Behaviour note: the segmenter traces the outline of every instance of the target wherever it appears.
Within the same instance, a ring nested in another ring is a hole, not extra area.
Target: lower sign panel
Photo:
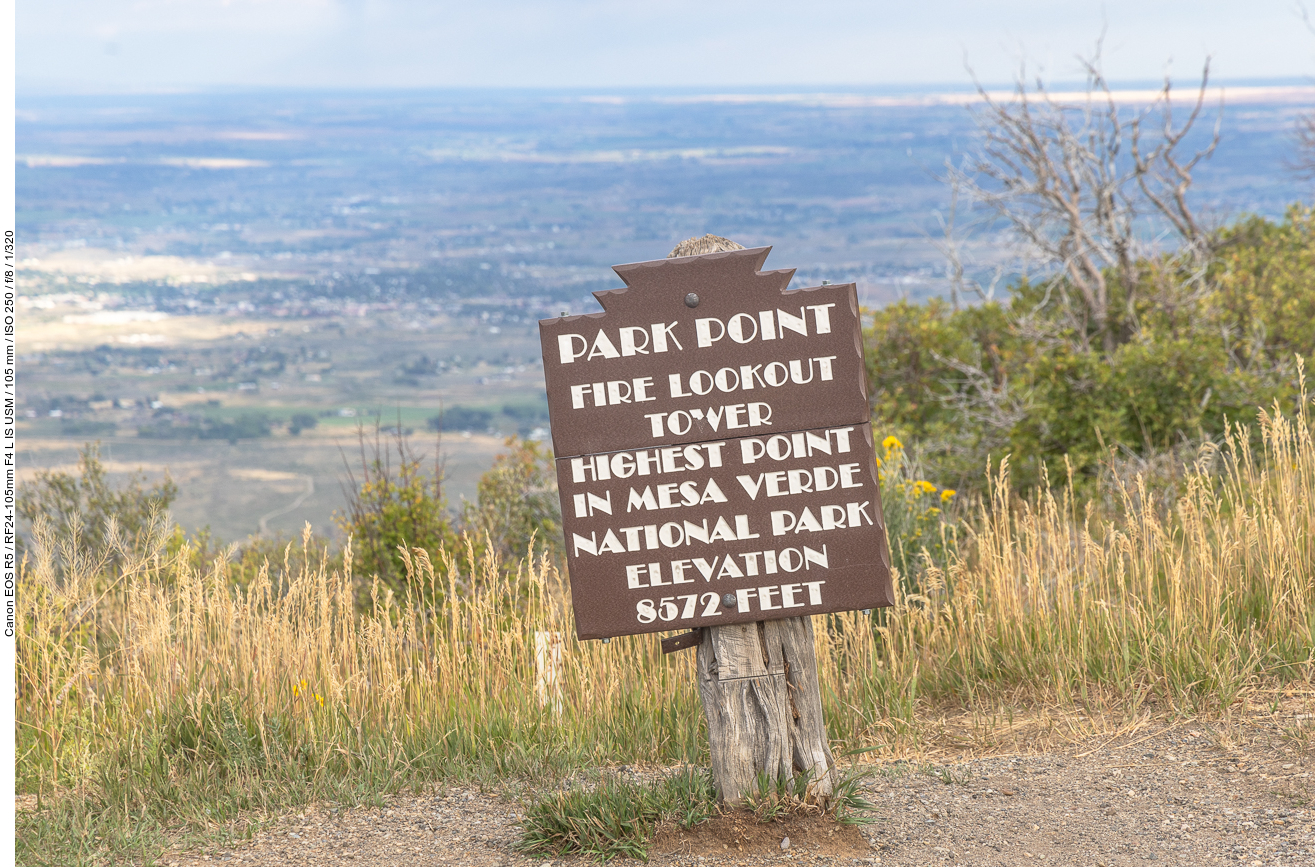
[[[888,606],[893,603],[889,553],[870,427],[864,424],[558,459],[557,467],[574,612],[579,638],[589,639]]]

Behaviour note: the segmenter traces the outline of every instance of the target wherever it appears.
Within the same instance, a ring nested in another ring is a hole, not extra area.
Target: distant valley
[[[455,92],[246,93],[120,97],[19,98],[18,183],[22,281],[20,428],[23,473],[71,465],[82,442],[99,440],[112,473],[170,471],[183,489],[173,514],[189,530],[207,526],[230,542],[257,533],[296,535],[306,520],[325,534],[340,503],[344,460],[357,460],[357,425],[393,427],[447,461],[451,498],[468,497],[506,435],[547,436],[536,319],[597,308],[589,292],[618,286],[611,264],[661,257],[679,240],[708,232],[775,247],[769,265],[799,268],[796,285],[856,280],[865,305],[943,292],[942,224],[949,212],[943,167],[974,145],[973,120],[963,102],[916,94]],[[1225,102],[1219,151],[1198,174],[1198,204],[1218,222],[1249,211],[1275,215],[1310,191],[1287,169],[1294,118],[1315,105],[1315,90],[1292,89]],[[983,225],[964,238],[969,266],[983,274],[1011,264],[1007,240]]]

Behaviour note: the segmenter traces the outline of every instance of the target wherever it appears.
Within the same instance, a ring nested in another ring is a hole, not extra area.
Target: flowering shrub
[[[954,525],[946,519],[945,510],[950,507],[956,496],[955,490],[938,486],[921,478],[919,467],[907,454],[902,443],[896,436],[890,435],[881,440],[881,452],[877,458],[883,510],[891,550],[892,564],[902,574],[908,592],[917,592],[920,576],[930,564],[945,569],[956,541]]]

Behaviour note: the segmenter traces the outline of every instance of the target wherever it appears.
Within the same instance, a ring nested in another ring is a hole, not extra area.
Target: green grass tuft
[[[654,783],[636,783],[612,774],[603,775],[591,788],[579,785],[535,799],[525,812],[524,835],[517,848],[527,853],[557,856],[577,855],[594,856],[603,861],[622,856],[646,860],[654,833],[660,821],[672,820],[685,829],[700,824],[717,813],[717,795],[709,770],[687,767]]]

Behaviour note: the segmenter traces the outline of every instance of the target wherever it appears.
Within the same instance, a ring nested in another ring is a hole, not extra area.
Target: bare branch
[[[1010,430],[1027,416],[1027,403],[1012,392],[1007,377],[997,382],[977,364],[969,364],[952,357],[942,355],[933,351],[932,355],[939,362],[960,374],[962,380],[945,382],[949,387],[948,393],[936,396],[940,402],[957,410],[957,415],[970,424],[975,424],[984,432],[1002,432]]]
[[[1295,0],[1294,5],[1308,31],[1315,35],[1315,23],[1312,22],[1312,18],[1306,5],[1302,0]]]
[[[1180,153],[1203,112],[1209,73],[1207,62],[1193,106],[1181,123],[1175,120],[1169,79],[1154,104],[1139,110],[1122,109],[1101,70],[1099,39],[1093,56],[1081,61],[1087,79],[1085,99],[1075,102],[1059,100],[1039,79],[1029,91],[1025,68],[1019,72],[1011,100],[996,100],[974,79],[981,102],[977,112],[982,145],[966,166],[953,193],[980,207],[1038,255],[1048,276],[1046,291],[1074,336],[1084,348],[1092,338],[1110,352],[1135,315],[1139,297],[1139,263],[1152,248],[1138,233],[1145,231],[1147,220],[1166,224],[1182,249],[1196,260],[1208,255],[1208,234],[1187,202],[1194,169],[1212,154],[1219,141],[1219,123],[1209,144],[1187,156]],[[1125,300],[1121,311],[1111,309],[1115,292],[1110,280],[1116,280]],[[957,294],[963,287],[961,264],[950,263]],[[1153,132],[1147,122],[1153,113],[1157,117]]]
[[[968,197],[964,190],[968,182],[962,170],[946,160],[946,174],[940,178],[950,189],[950,199],[947,211],[943,213],[938,211],[934,214],[942,230],[941,238],[930,240],[946,261],[946,278],[949,285],[952,310],[959,311],[961,300],[971,295],[983,302],[993,299],[997,286],[1004,276],[1005,268],[997,263],[989,284],[984,288],[978,280],[968,275],[968,267],[965,263],[965,234],[959,216],[962,201]]]
[[[1298,118],[1295,130],[1295,134],[1297,149],[1297,157],[1290,162],[1290,168],[1299,175],[1308,179],[1315,179],[1315,113],[1305,113]]]
[[[1159,101],[1161,118],[1160,139],[1149,150],[1143,151],[1140,118],[1133,124],[1131,142],[1138,187],[1144,196],[1174,228],[1183,241],[1188,252],[1198,257],[1208,255],[1208,237],[1186,203],[1186,194],[1192,182],[1192,172],[1199,163],[1212,155],[1219,143],[1222,119],[1222,100],[1211,140],[1206,147],[1196,151],[1185,161],[1180,161],[1175,152],[1199,119],[1204,105],[1209,78],[1210,60],[1206,59],[1195,101],[1185,121],[1179,127],[1174,125],[1171,80],[1166,76]]]

